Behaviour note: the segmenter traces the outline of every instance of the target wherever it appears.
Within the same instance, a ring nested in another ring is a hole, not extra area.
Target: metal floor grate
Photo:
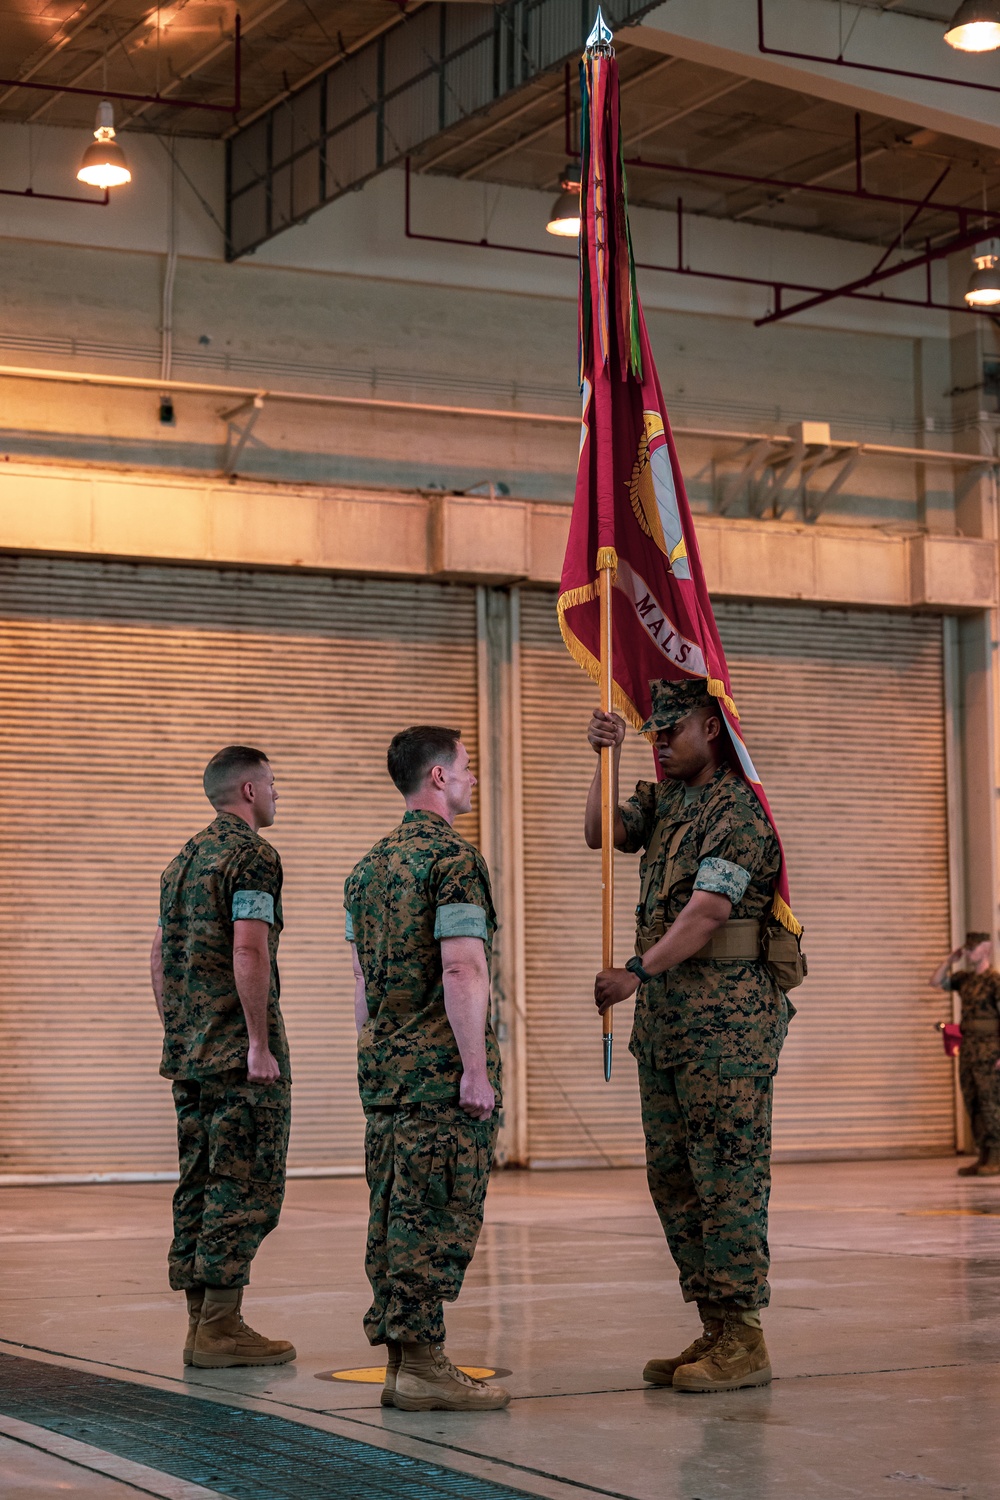
[[[0,1412],[240,1500],[432,1500],[533,1500],[526,1493],[266,1414],[16,1356],[0,1355]]]

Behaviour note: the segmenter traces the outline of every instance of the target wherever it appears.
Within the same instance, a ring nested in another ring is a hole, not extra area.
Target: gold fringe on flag
[[[562,639],[571,656],[597,685],[600,680],[600,663],[569,627],[565,617],[567,611],[575,606],[590,602],[599,596],[599,584],[595,582],[566,592],[559,596],[557,604],[557,616]],[[617,682],[612,682],[613,707],[635,729],[640,731],[644,718]],[[775,892],[772,904],[772,912],[775,918],[784,928],[798,938],[804,929],[781,896]],[[721,699],[732,714],[738,719],[738,713],[721,680],[709,678],[707,684],[710,692]],[[645,736],[652,742],[655,738],[655,732]],[[601,549],[613,553],[614,549]]]
[[[772,904],[772,912],[779,923],[794,936],[801,936],[803,930],[802,926],[798,921],[780,894],[775,893]]]
[[[738,721],[740,717],[734,701],[727,692],[724,684],[720,679],[716,679],[709,676],[706,683],[708,692],[721,701],[732,716]]]
[[[597,554],[596,567],[599,573],[607,569],[611,570],[614,576],[612,581],[616,581],[618,565],[618,557],[615,547],[600,547]]]
[[[570,590],[559,596],[557,607],[558,622],[563,641],[571,656],[597,685],[600,681],[600,663],[572,631],[565,618],[565,612],[574,606],[592,601],[599,596],[599,585],[595,583]],[[612,680],[612,699],[614,708],[634,729],[639,730],[644,720],[634,704],[617,682]]]

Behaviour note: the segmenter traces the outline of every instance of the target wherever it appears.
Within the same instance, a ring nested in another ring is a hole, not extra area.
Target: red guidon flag
[[[574,505],[558,603],[559,626],[569,652],[597,683],[600,677],[600,571],[613,569],[613,702],[624,718],[638,729],[651,712],[651,680],[703,678],[718,701],[741,771],[775,826],[768,802],[739,727],[739,713],[731,695],[729,673],[704,576],[693,521],[636,288],[620,133],[618,68],[600,12],[581,66],[582,124],[580,266],[580,378],[583,396],[581,439]],[[784,859],[774,902],[774,915],[791,932],[802,931],[790,908]]]

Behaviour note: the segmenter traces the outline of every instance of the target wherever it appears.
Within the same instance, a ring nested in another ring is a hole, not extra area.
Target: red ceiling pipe
[[[829,289],[767,278],[693,269],[683,264],[683,201],[677,199],[678,233],[678,262],[675,266],[636,262],[636,269],[679,275],[694,278],[763,288],[774,294],[776,310],[781,308],[783,293],[787,291],[823,295]],[[578,262],[578,254],[494,242],[485,237],[478,240],[414,231],[411,226],[411,162],[408,156],[405,160],[405,235],[407,239],[478,249],[488,249]],[[964,304],[937,303],[932,299],[929,274],[927,295],[924,300],[861,291],[837,290],[832,295],[885,305],[913,307],[983,316]],[[928,266],[935,257],[931,255],[927,260]]]
[[[90,97],[101,99],[168,106],[173,108],[196,109],[232,115],[238,113],[241,107],[241,19],[238,12],[235,19],[234,38],[234,101],[230,104],[218,104],[157,94],[152,95],[103,89],[97,89],[9,78],[0,78],[0,87],[8,87]]]
[[[982,228],[978,227],[954,238],[943,245],[927,250],[922,254],[888,268],[878,269],[841,287],[823,290],[816,295],[787,308],[778,309],[761,319],[755,320],[755,326],[763,326],[802,311],[806,311],[843,296],[848,296],[895,276],[920,268],[975,244],[982,239]]]
[[[88,204],[92,206],[107,206],[110,200],[109,190],[105,188],[102,197],[97,198],[37,192],[30,187],[23,190],[17,190],[0,188],[0,195],[7,196],[22,196],[38,200],[56,201],[71,203]]]
[[[926,209],[956,214],[964,232],[969,217],[975,217],[985,227],[986,221],[1000,221],[1000,212],[970,208],[959,204],[938,202],[930,197],[920,200],[873,192],[867,189],[842,189],[716,169],[650,161],[639,157],[625,158],[625,166],[679,175],[712,178],[793,192],[801,192],[856,201],[860,200],[887,204],[898,207]]]
[[[758,32],[758,51],[763,54],[813,62],[831,66],[838,66],[925,81],[937,82],[957,87],[996,93],[1000,93],[1000,86],[981,82],[959,80],[941,75],[928,74],[902,69],[845,60],[841,54],[831,57],[768,46],[765,41],[764,0],[757,0]]]
[[[925,199],[920,200],[875,192],[864,187],[862,175],[861,116],[855,113],[855,188],[842,188],[704,167],[649,161],[640,156],[623,158],[626,166],[678,175],[712,178],[749,185],[849,200],[863,200],[906,208],[922,207],[955,214],[959,221],[960,230],[964,232],[971,212],[985,225],[989,221],[1000,221],[1000,213],[977,209],[973,211],[962,205]],[[570,71],[568,64],[565,73],[565,140],[567,156],[578,159],[581,152],[570,144],[571,107]]]

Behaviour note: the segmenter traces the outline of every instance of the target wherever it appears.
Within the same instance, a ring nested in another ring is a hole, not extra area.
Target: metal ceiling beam
[[[224,35],[219,41],[184,68],[158,93],[163,102],[168,102],[169,96],[186,81],[208,66],[232,47],[232,39]],[[237,13],[236,20],[241,40],[288,4],[288,0],[274,0],[246,19]],[[129,123],[141,117],[153,105],[147,102],[127,116],[123,124]]]
[[[519,107],[489,121],[478,130],[453,142],[432,158],[422,160],[419,167],[420,172],[426,172],[438,168],[441,162],[461,152],[502,127],[510,124],[536,108],[550,97],[550,92],[543,92],[529,99]]]
[[[925,73],[883,64],[846,59],[841,51],[835,56],[824,55],[778,47],[767,44],[765,37],[765,0],[757,0],[758,51],[763,55],[774,56],[843,68],[863,71],[939,84],[991,93],[1000,93],[1000,85],[988,83],[968,78],[958,79],[943,74]]]
[[[8,87],[0,96],[0,107],[16,93],[20,82],[31,79],[102,14],[114,4],[116,0],[97,0],[96,4],[74,25],[64,26],[56,37],[30,65],[20,70],[17,82]]]
[[[400,25],[420,8],[418,3],[410,12],[406,8],[407,0],[402,0],[400,13],[379,24],[317,66],[312,68],[303,76],[249,112],[223,133],[222,139],[228,140],[242,129],[247,128],[271,110],[280,105],[321,76],[328,73],[368,45],[384,33]],[[266,19],[274,10],[286,4],[289,0],[277,0],[277,4],[260,15],[259,20]]]
[[[227,257],[232,260],[248,252],[437,139],[455,125],[480,114],[533,79],[580,56],[593,22],[593,0],[511,0],[495,5],[435,0],[240,130],[227,143]],[[654,9],[659,0],[614,0],[609,22],[616,31]]]
[[[82,82],[107,62],[108,52],[88,64],[68,81],[55,84],[23,79],[1,79],[0,84],[10,84],[20,88],[45,91],[50,95],[28,118],[26,123],[35,123],[62,95],[76,95],[136,102],[146,104],[161,104],[175,108],[193,108],[219,113],[234,113],[240,108],[240,18],[237,12],[235,23],[234,96],[233,104],[225,104],[172,98],[169,84],[162,94],[151,95],[133,91],[110,90],[104,86],[98,89],[82,86]],[[155,28],[155,13],[145,15],[120,35],[116,35],[111,51],[119,46],[126,61],[131,61],[126,44],[133,37]]]
[[[645,125],[639,130],[623,136],[622,145],[627,148],[655,133],[670,126],[744,87],[753,80],[740,78],[718,86],[681,108],[672,110],[652,123]]]
[[[551,130],[560,119],[564,119],[568,138],[569,132],[568,97],[560,116],[548,121],[500,149],[482,161],[468,168],[459,174],[460,179],[467,180],[488,169],[520,148],[532,144]],[[667,58],[647,67],[642,73],[631,76],[620,84],[620,94],[623,95],[631,89],[676,65],[679,59]],[[574,149],[570,154],[575,157],[580,153]]]

